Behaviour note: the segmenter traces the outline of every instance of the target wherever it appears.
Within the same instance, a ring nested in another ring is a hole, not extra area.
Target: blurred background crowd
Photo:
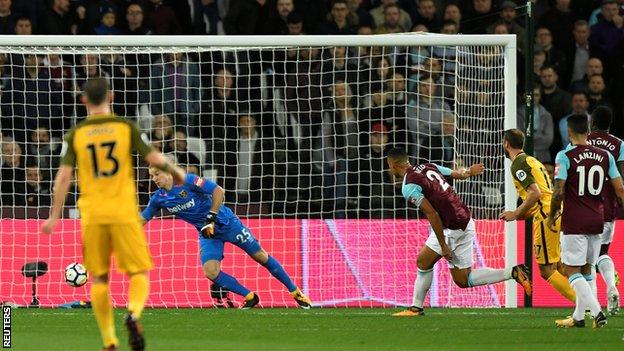
[[[0,53],[1,200],[2,216],[39,216],[38,210],[50,204],[51,181],[58,162],[62,134],[86,116],[79,99],[84,82],[91,77],[107,77],[115,93],[113,107],[115,113],[137,121],[155,147],[172,155],[190,171],[216,179],[227,190],[227,201],[246,216],[268,214],[343,217],[387,217],[408,216],[396,182],[385,169],[385,152],[392,146],[405,146],[418,162],[426,160],[453,167],[476,161],[457,156],[466,154],[483,155],[500,153],[497,133],[468,137],[480,130],[499,130],[504,110],[502,91],[503,60],[500,48],[476,48],[465,54],[453,47],[415,47],[330,47],[257,50],[202,50],[191,48],[174,53],[56,54],[46,52]],[[555,153],[567,144],[566,123],[569,114],[589,114],[596,106],[605,105],[614,109],[613,133],[622,136],[624,103],[624,0],[541,0],[536,3],[535,51],[526,53],[525,2],[486,0],[154,0],[136,1],[114,0],[0,0],[0,34],[91,35],[302,35],[381,34],[411,32],[453,34],[516,34],[518,43],[518,126],[525,129],[525,114],[521,97],[525,73],[534,75],[535,156],[551,168]],[[473,207],[501,208],[500,186],[471,188]],[[138,185],[143,205],[153,187],[144,168],[140,167]],[[529,54],[534,60],[533,72],[524,72],[524,61]],[[503,168],[499,159],[485,165],[498,172]],[[75,205],[75,191],[68,200],[68,205]],[[487,179],[503,179],[492,173]],[[484,116],[499,122],[483,121]]]

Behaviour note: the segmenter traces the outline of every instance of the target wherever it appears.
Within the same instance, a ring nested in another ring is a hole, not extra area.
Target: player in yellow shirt
[[[152,262],[140,219],[135,182],[133,151],[137,152],[151,165],[173,174],[176,181],[181,182],[184,175],[183,171],[169,162],[161,153],[153,149],[143,141],[136,126],[112,114],[110,106],[113,96],[104,77],[88,80],[82,99],[88,111],[87,119],[79,123],[65,135],[61,156],[61,163],[55,179],[53,204],[49,217],[42,226],[43,233],[50,233],[60,217],[74,169],[77,168],[77,177],[81,195],[78,202],[80,212],[84,263],[92,278],[91,302],[104,344],[104,350],[112,351],[118,349],[118,340],[115,333],[113,311],[109,297],[108,276],[110,265],[110,256],[114,253],[118,269],[129,276],[128,313],[124,321],[129,333],[129,343],[132,350],[143,350],[145,346],[142,327],[139,322],[149,291],[148,270],[152,268]]]
[[[506,211],[501,214],[500,218],[506,221],[513,221],[518,219],[533,218],[533,248],[539,268],[541,277],[545,280],[564,297],[572,302],[576,302],[576,296],[567,279],[558,270],[560,263],[560,218],[555,222],[555,228],[550,228],[547,224],[547,217],[550,212],[550,206],[553,189],[551,180],[543,164],[533,157],[526,155],[523,150],[524,144],[524,133],[518,129],[511,129],[504,132],[503,145],[506,155],[512,162],[511,169],[513,181],[519,195],[524,202],[513,211]]]

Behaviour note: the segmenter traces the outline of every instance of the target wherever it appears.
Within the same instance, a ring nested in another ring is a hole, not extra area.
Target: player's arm
[[[554,226],[554,224],[558,216],[560,215],[561,207],[564,197],[565,179],[559,179],[555,179],[554,189],[551,201],[551,211],[548,217],[548,224],[552,229]]]
[[[145,134],[141,134],[134,123],[129,123],[131,128],[133,148],[140,154],[148,164],[172,175],[175,183],[180,185],[184,182],[186,174],[182,169],[170,161],[160,152],[156,150],[147,143]]]
[[[206,216],[206,219],[203,226],[200,231],[202,236],[207,239],[211,239],[214,238],[214,228],[217,218],[218,213],[224,201],[225,193],[222,187],[217,184],[216,183],[202,177],[192,174],[188,174],[185,181],[187,185],[197,191],[211,196],[212,201],[210,210]]]
[[[48,219],[44,223],[42,227],[42,231],[47,234],[51,233],[53,228],[58,220],[61,216],[62,211],[65,199],[69,190],[73,171],[74,170],[73,166],[65,165],[61,165],[58,170],[55,178],[53,190],[53,198],[52,207],[50,211]]]
[[[618,199],[620,206],[624,206],[624,184],[621,177],[613,179],[610,179],[611,184],[613,187]]]
[[[214,238],[214,227],[217,221],[217,216],[220,208],[224,201],[225,193],[222,187],[221,187],[215,183],[209,181],[205,181],[208,182],[213,183],[213,189],[211,193],[212,197],[212,201],[211,208],[209,212],[206,217],[204,225],[201,229],[202,236],[205,238]]]
[[[615,159],[617,167],[621,176],[624,176],[624,142],[623,140],[620,144],[619,154],[616,160]]]
[[[186,175],[183,169],[174,164],[165,157],[160,151],[153,150],[144,156],[144,158],[150,165],[155,167],[163,171],[171,174],[176,184],[180,184],[184,182],[185,176]]]
[[[145,224],[153,218],[156,213],[156,212],[160,210],[160,207],[154,197],[152,197],[149,202],[147,206],[141,213],[141,218],[143,226]]]
[[[437,165],[438,171],[443,175],[455,179],[464,180],[474,176],[477,176],[483,173],[484,169],[484,165],[480,163],[478,164],[474,164],[467,168],[461,168],[453,170],[449,168]]]
[[[443,230],[443,226],[442,221],[438,213],[427,199],[423,198],[420,204],[420,209],[427,217],[439,243],[442,250],[442,253],[445,258],[450,261],[452,258],[452,254],[448,246],[445,241]]]
[[[542,194],[539,188],[536,183],[531,183],[526,189],[527,196],[520,206],[519,206],[513,211],[506,211],[501,214],[500,218],[506,221],[513,221],[518,219],[522,219],[526,217],[526,213],[540,200]]]
[[[73,141],[74,133],[73,130],[65,135],[60,154],[61,157],[59,169],[56,174],[53,189],[53,197],[52,206],[48,218],[41,227],[43,233],[50,234],[57,221],[61,216],[63,207],[70,185],[76,162],[76,158],[75,151],[73,147]]]
[[[509,221],[525,218],[528,211],[535,206],[535,205],[540,199],[542,194],[533,175],[532,168],[525,160],[520,163],[515,164],[515,167],[512,163],[512,177],[522,185],[525,190],[527,195],[522,204],[513,211],[506,211],[501,214],[500,218]]]
[[[225,195],[224,189],[216,184],[213,191],[212,192],[212,204],[210,212],[217,214],[219,210],[224,201]]]
[[[621,173],[618,169],[618,165],[617,165],[614,157],[610,153],[608,154],[609,160],[609,169],[608,173],[609,175],[610,181],[614,189],[614,191],[617,196],[620,206],[624,205],[624,186],[622,180]]]
[[[567,172],[570,166],[568,158],[563,150],[558,153],[555,160],[555,178],[553,194],[551,200],[551,211],[548,217],[547,225],[552,228],[554,228],[554,224],[561,211],[561,206],[564,199],[564,191],[567,178]]]

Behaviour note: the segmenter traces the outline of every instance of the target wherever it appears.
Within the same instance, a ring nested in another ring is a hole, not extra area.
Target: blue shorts
[[[244,251],[249,255],[252,255],[261,250],[261,247],[258,241],[242,223],[238,222],[228,226],[225,228],[215,228],[215,239],[206,239],[199,235],[200,256],[202,267],[208,260],[216,260],[221,261],[225,257],[223,256],[225,242],[232,243]]]

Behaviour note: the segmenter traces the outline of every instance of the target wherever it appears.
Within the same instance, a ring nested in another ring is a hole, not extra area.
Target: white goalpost
[[[135,121],[154,146],[173,156],[179,164],[219,183],[226,191],[226,203],[242,220],[266,250],[278,260],[316,306],[346,306],[353,307],[410,305],[416,270],[416,254],[428,236],[428,222],[407,206],[395,181],[386,170],[384,152],[393,146],[404,147],[416,162],[433,162],[455,168],[482,161],[487,168],[483,176],[452,184],[471,210],[477,226],[473,255],[475,266],[508,267],[517,264],[517,224],[500,221],[497,214],[515,208],[517,197],[502,147],[502,130],[516,127],[516,39],[514,35],[449,35],[412,33],[396,35],[364,36],[0,36],[0,107],[2,186],[0,205],[0,300],[27,306],[32,299],[32,278],[23,276],[23,266],[29,262],[46,261],[49,271],[37,279],[37,298],[44,307],[88,299],[88,287],[74,288],[64,283],[63,269],[72,262],[81,262],[79,214],[75,207],[79,184],[75,185],[66,202],[63,219],[51,236],[39,234],[40,220],[47,218],[52,178],[57,169],[62,135],[85,116],[79,93],[89,77],[107,77],[114,93],[113,109],[118,115]],[[197,231],[165,212],[144,227],[156,268],[150,273],[151,289],[148,305],[156,307],[211,307],[210,283],[201,273]],[[443,307],[517,307],[518,289],[514,281],[466,290],[455,286],[443,261],[437,265],[427,305]],[[260,296],[263,307],[295,306],[290,295],[266,270],[232,245],[226,245],[222,268]],[[156,188],[150,180],[144,163],[136,162],[138,200],[143,207]],[[125,305],[126,289],[122,275],[111,275],[111,296],[116,305]]]

